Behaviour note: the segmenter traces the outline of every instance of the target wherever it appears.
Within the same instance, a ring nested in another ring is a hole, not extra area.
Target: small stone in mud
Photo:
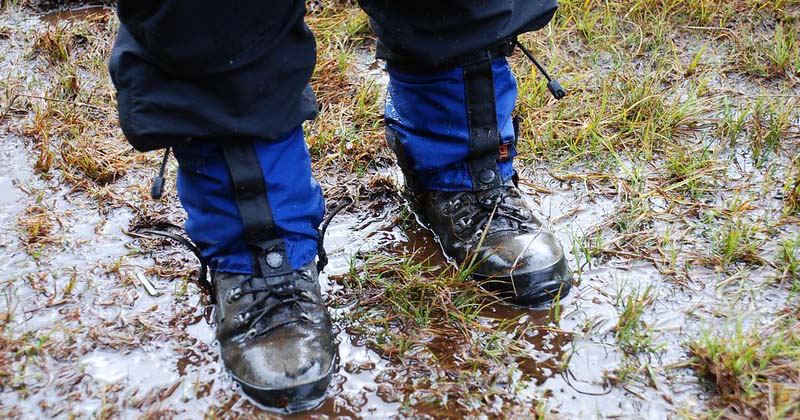
[[[360,370],[358,365],[356,363],[352,362],[347,362],[344,367],[344,370],[348,373],[354,373],[358,370]]]
[[[388,384],[379,384],[376,394],[385,402],[388,403],[399,402],[401,399],[401,397],[396,389]]]
[[[345,364],[344,369],[347,373],[359,373],[363,371],[367,371],[371,370],[375,368],[375,363],[371,361],[367,361],[359,363],[354,361],[350,361]]]

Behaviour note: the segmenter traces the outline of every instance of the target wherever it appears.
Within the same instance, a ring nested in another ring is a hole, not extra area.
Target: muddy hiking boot
[[[324,304],[319,287],[317,268],[311,263],[300,269],[284,275],[265,277],[217,272],[212,279],[217,301],[215,316],[217,327],[217,338],[220,344],[223,362],[245,393],[267,408],[286,413],[290,413],[316,408],[322,401],[336,365],[336,349],[331,319]]]
[[[498,294],[505,301],[516,305],[531,306],[554,300],[559,296],[566,296],[571,288],[571,275],[561,246],[554,234],[547,230],[528,207],[514,182],[510,180],[499,187],[483,191],[467,191],[455,192],[407,190],[421,212],[425,222],[437,236],[445,253],[459,264],[475,262],[473,276],[480,281],[485,288]]]
[[[479,50],[437,66],[426,66],[404,56],[391,56],[387,61],[389,84],[385,106],[386,142],[393,151],[406,181],[406,189],[423,220],[436,235],[445,253],[460,265],[470,269],[473,275],[485,288],[496,292],[506,302],[530,307],[568,294],[571,278],[563,251],[558,241],[533,214],[518,190],[513,166],[519,135],[519,119],[513,116],[517,95],[517,83],[507,59],[518,46],[534,61],[529,52],[513,38],[507,38],[483,50]],[[551,93],[559,100],[565,93],[558,83],[547,76]]]

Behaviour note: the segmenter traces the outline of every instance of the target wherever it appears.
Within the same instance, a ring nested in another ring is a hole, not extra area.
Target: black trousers
[[[181,142],[190,137],[230,141],[241,138],[276,139],[317,114],[316,100],[308,84],[315,62],[315,45],[313,35],[304,23],[305,3],[299,0],[239,0],[227,3],[208,0],[118,0],[118,13],[121,24],[109,65],[111,76],[117,89],[120,123],[130,143],[140,151],[153,150]],[[458,66],[461,60],[522,33],[539,29],[552,19],[557,0],[359,0],[359,4],[368,15],[379,40],[378,57],[406,71],[436,71]]]

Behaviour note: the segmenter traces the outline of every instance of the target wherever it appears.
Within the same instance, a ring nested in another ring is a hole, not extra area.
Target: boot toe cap
[[[325,341],[330,341],[312,334],[297,331],[293,329],[282,328],[282,331],[276,331],[265,337],[258,338],[244,345],[234,345],[222,351],[226,365],[237,380],[261,388],[271,388],[282,389],[314,381],[326,375],[330,370],[334,357],[333,344]]]
[[[295,411],[293,407],[297,407],[315,403],[323,398],[336,364],[335,346],[331,336],[317,334],[312,330],[299,331],[293,328],[282,328],[265,337],[261,337],[244,344],[232,344],[223,349],[222,355],[225,365],[246,393],[260,403],[272,408]]]
[[[487,288],[510,295],[510,301],[521,304],[535,304],[552,300],[558,295],[565,296],[571,285],[571,277],[562,248],[552,232],[543,231],[520,235],[497,235],[487,238],[478,253],[478,263],[474,275],[485,280]]]

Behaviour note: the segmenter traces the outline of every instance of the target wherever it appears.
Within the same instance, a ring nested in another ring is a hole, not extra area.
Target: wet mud
[[[689,279],[667,272],[656,258],[630,258],[626,247],[603,246],[587,258],[583,246],[588,242],[610,240],[604,227],[621,211],[620,189],[593,186],[586,180],[535,167],[523,171],[522,191],[560,238],[577,279],[570,295],[550,307],[528,310],[481,298],[475,320],[474,342],[514,343],[513,358],[500,346],[495,361],[473,361],[469,342],[441,325],[412,341],[408,348],[395,351],[382,337],[400,326],[390,322],[383,328],[358,324],[365,304],[348,286],[356,273],[369,273],[372,256],[408,259],[432,272],[457,269],[446,259],[431,232],[418,222],[399,193],[403,182],[396,169],[386,166],[357,177],[347,174],[358,188],[344,189],[341,176],[316,173],[333,204],[336,194],[356,195],[356,203],[332,221],[324,242],[330,261],[320,280],[335,321],[340,362],[324,405],[310,412],[284,418],[462,418],[528,418],[545,411],[553,418],[667,418],[679,412],[703,413],[709,396],[707,388],[690,368],[684,341],[714,320],[727,317],[732,298],[754,324],[788,299],[788,289],[768,286],[731,298],[737,280],[720,283],[721,272],[712,265],[687,261]],[[29,124],[34,107],[45,105],[32,98],[27,105],[15,104],[0,133],[0,417],[9,418],[262,418],[283,417],[264,411],[242,394],[222,367],[210,320],[211,308],[201,290],[190,281],[198,270],[192,254],[165,241],[135,239],[126,233],[134,225],[156,218],[180,224],[183,217],[171,185],[165,202],[147,202],[146,191],[158,158],[153,156],[134,161],[123,179],[95,189],[81,189],[56,173],[37,172],[38,147],[15,126]],[[647,327],[651,348],[632,357],[620,344],[619,331],[626,295],[647,290],[653,296],[638,322]],[[102,5],[32,17],[24,11],[4,10],[0,25],[35,34],[42,25],[62,25],[94,19],[113,19]],[[30,41],[17,37],[2,41],[0,73],[10,79],[29,71],[45,85],[48,75],[27,56]],[[368,52],[359,53],[357,71],[380,87],[388,79]],[[372,180],[390,179],[385,192],[359,195]],[[768,283],[775,271],[767,265],[751,273],[757,283]],[[631,381],[621,377],[631,368],[646,379]],[[652,221],[652,229],[663,230],[671,221],[666,219]],[[435,387],[447,388],[451,402],[443,402]],[[798,226],[785,225],[783,231],[797,234]],[[690,237],[676,246],[692,247]],[[4,98],[11,97],[10,86],[4,87]],[[148,291],[143,283],[151,283],[156,292]],[[31,236],[32,219],[39,230]],[[461,383],[472,372],[473,382]]]

